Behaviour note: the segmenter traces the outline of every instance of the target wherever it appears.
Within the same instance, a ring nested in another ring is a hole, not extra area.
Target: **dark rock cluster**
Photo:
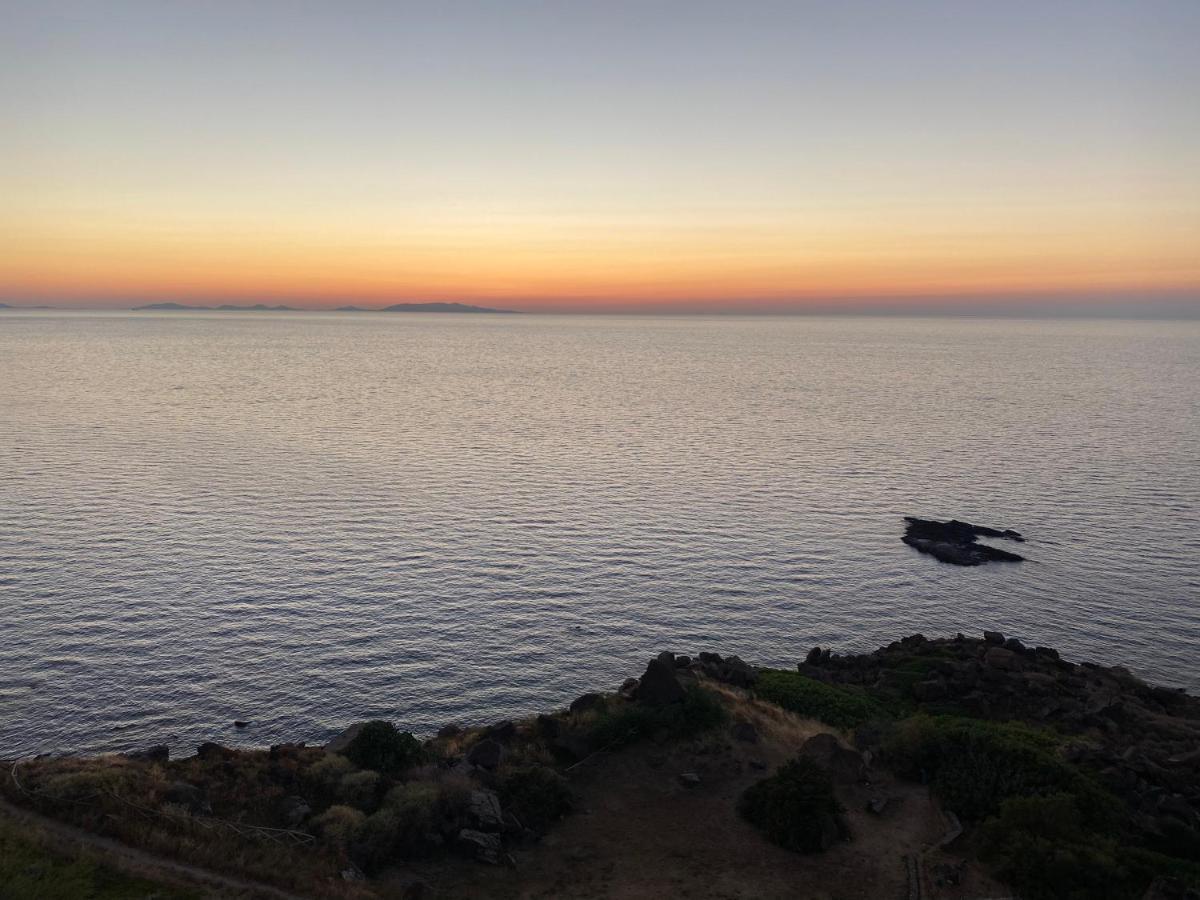
[[[942,522],[911,517],[904,517],[907,524],[902,541],[920,552],[932,555],[940,561],[962,566],[977,566],[988,562],[999,561],[1019,562],[1025,560],[1021,555],[976,542],[978,537],[992,537],[1024,542],[1020,533],[1009,529],[1002,530],[954,520]]]
[[[1149,685],[1123,667],[1064,661],[1051,647],[1028,647],[1019,640],[989,630],[981,640],[964,637],[930,640],[918,633],[868,654],[842,656],[817,647],[798,668],[801,673],[830,684],[862,686],[881,699],[912,704],[933,714],[955,714],[1000,721],[1018,721],[1049,728],[1068,737],[1065,753],[1132,805],[1135,826],[1149,834],[1200,847],[1200,701],[1180,690]]]

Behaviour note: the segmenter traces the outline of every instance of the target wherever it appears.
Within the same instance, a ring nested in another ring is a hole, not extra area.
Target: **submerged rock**
[[[943,562],[964,566],[977,566],[988,562],[1003,561],[1015,562],[1025,560],[1020,555],[976,542],[978,537],[994,537],[1023,542],[1024,538],[1017,532],[1010,529],[1002,530],[954,520],[942,522],[911,517],[904,517],[907,524],[902,541],[920,552],[931,555]]]

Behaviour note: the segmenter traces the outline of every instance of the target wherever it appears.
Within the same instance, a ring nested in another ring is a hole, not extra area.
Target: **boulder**
[[[493,865],[499,865],[502,847],[501,840],[496,834],[487,833],[472,829],[462,829],[457,835],[457,845],[460,850],[473,859]]]
[[[1005,636],[1001,632],[985,630],[983,633],[984,641],[989,644],[996,645],[1003,645],[1005,642]]]
[[[1015,638],[1009,638],[1003,642],[1003,647],[1015,653],[1023,653],[1026,649],[1021,641]]]
[[[152,746],[142,750],[134,751],[125,754],[128,759],[145,762],[166,763],[169,759],[170,751],[167,745],[162,744]]]
[[[493,832],[502,830],[504,822],[504,816],[498,796],[494,791],[483,789],[478,789],[471,792],[469,802],[469,811],[473,824],[481,831]]]
[[[304,799],[296,795],[290,795],[283,798],[280,804],[280,814],[287,827],[293,829],[299,828],[312,813],[312,809]]]
[[[603,697],[600,693],[590,692],[582,695],[571,703],[569,708],[571,713],[577,713],[586,711],[597,707],[601,705],[603,701]]]
[[[675,659],[676,668],[688,668],[692,662],[691,657],[686,655],[678,655]]]
[[[326,744],[324,748],[327,753],[336,754],[344,754],[350,745],[366,725],[366,722],[359,722],[349,726],[341,733]]]
[[[618,690],[618,693],[623,699],[630,700],[636,699],[640,683],[638,678],[626,678]]]
[[[827,771],[839,783],[853,783],[865,780],[866,774],[866,766],[861,753],[842,745],[832,733],[820,733],[808,739],[800,749],[800,755],[811,759]]]
[[[668,663],[661,655],[648,663],[646,671],[640,680],[638,691],[638,701],[649,706],[663,706],[683,701],[685,692],[676,675],[673,658]]]
[[[504,753],[503,748],[499,742],[489,738],[484,738],[474,745],[468,752],[466,758],[471,765],[488,770],[495,770],[499,765]]]
[[[485,730],[484,735],[487,738],[504,743],[511,741],[516,735],[516,725],[510,720],[503,720],[490,726]]]
[[[985,665],[993,669],[1005,671],[1016,671],[1019,667],[1019,661],[1015,653],[1010,650],[995,646],[990,646],[986,652],[984,659]]]

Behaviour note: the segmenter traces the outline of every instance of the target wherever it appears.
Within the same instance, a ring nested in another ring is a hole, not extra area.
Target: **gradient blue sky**
[[[315,305],[424,299],[498,300],[528,309],[686,308],[785,309],[813,304],[945,300],[1193,302],[1200,293],[1200,2],[718,3],[709,2],[499,3],[1,3],[0,100],[4,158],[0,176],[0,299],[96,306],[160,299],[268,299]]]

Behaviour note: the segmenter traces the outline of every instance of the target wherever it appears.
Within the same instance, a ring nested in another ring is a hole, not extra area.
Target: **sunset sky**
[[[302,307],[452,299],[532,310],[699,309],[752,311],[929,303],[1200,303],[1200,4],[1194,0],[947,2],[579,2],[88,2],[0,2],[0,301],[100,307],[158,301],[283,302]]]

